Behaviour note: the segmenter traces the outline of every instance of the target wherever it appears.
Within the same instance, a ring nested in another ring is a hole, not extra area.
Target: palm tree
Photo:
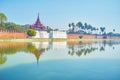
[[[100,29],[97,28],[96,30],[98,31]]]
[[[105,32],[105,27],[100,27],[100,29],[103,35],[104,30]]]
[[[4,13],[0,13],[0,27],[4,27],[5,26],[4,21],[8,20],[7,19],[7,17]]]
[[[74,27],[75,27],[75,24],[74,23],[70,24]]]
[[[113,34],[115,31],[115,29],[113,29]]]
[[[115,32],[115,29],[113,29],[113,32]]]
[[[71,25],[71,24],[69,23],[68,25],[70,29]]]
[[[87,26],[87,30],[90,32],[87,33],[91,33],[92,29],[92,26],[90,24]]]
[[[75,24],[74,23],[70,24],[72,25],[72,30],[74,33]]]
[[[84,25],[85,30],[87,30],[88,25],[87,24],[86,22]],[[87,34],[87,31],[86,32]]]
[[[113,29],[113,36],[115,36],[115,29]]]
[[[82,22],[79,22],[75,25],[78,26],[79,28],[83,28],[83,26]]]

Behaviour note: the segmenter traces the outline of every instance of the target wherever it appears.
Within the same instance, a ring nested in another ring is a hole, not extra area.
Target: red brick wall
[[[67,34],[67,38],[71,38],[75,39],[80,37],[78,36],[83,36],[82,39],[101,39],[104,37],[102,36],[97,36],[97,38],[94,36],[96,35],[91,35],[79,34]],[[110,38],[108,35],[107,39],[116,39],[120,39],[120,37],[113,36]]]
[[[82,36],[82,39],[95,39],[95,35],[91,35],[79,34],[67,34],[67,38],[71,38],[76,39],[74,38],[79,38],[79,36]],[[97,36],[97,39],[102,39],[102,36]]]
[[[6,31],[0,31],[0,38],[27,38],[27,33],[25,32],[18,32]]]

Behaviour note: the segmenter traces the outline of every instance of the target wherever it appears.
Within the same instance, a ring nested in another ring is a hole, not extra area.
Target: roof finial
[[[38,18],[39,16],[39,11],[38,13]]]

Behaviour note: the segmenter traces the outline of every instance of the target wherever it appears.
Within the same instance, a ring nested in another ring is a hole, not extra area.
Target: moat
[[[93,80],[118,80],[120,79],[119,74],[120,76],[120,50],[119,52],[120,45],[120,41],[118,40],[101,40],[97,41],[89,41],[63,42],[29,42],[31,43],[25,42],[0,42],[0,75],[2,80],[9,80],[7,79],[14,80],[23,80],[21,79],[36,80],[68,80],[66,79],[73,80],[81,80],[79,79],[86,80],[90,79]]]

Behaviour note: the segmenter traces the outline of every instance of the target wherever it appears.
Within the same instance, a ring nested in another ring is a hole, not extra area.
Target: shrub
[[[32,36],[36,36],[36,31],[32,29],[30,29],[27,31],[27,35]]]
[[[82,37],[84,36],[79,36],[80,39],[84,38]]]

